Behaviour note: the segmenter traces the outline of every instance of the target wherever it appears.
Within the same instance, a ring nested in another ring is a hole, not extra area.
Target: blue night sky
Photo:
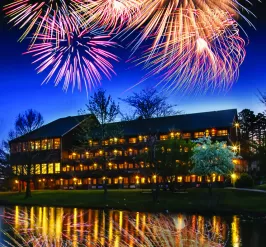
[[[88,100],[84,89],[81,93],[76,89],[72,94],[71,87],[67,93],[62,91],[62,85],[55,87],[52,82],[41,86],[41,83],[45,77],[45,74],[37,74],[30,55],[21,55],[26,51],[28,42],[26,39],[21,43],[17,42],[21,32],[7,23],[7,20],[1,12],[0,17],[0,90],[0,139],[5,138],[6,134],[13,124],[16,116],[27,109],[32,108],[41,112],[46,123],[61,117],[76,115],[78,110],[84,107]],[[258,3],[257,0],[252,0],[255,6],[251,9],[257,17],[248,16],[257,29],[256,30],[242,23],[249,37],[249,43],[246,48],[247,54],[245,61],[240,68],[240,77],[229,92],[214,92],[204,95],[197,96],[187,95],[182,97],[178,92],[169,98],[170,103],[177,104],[179,109],[187,113],[216,110],[231,108],[236,108],[240,111],[245,108],[249,108],[257,112],[262,111],[263,107],[260,103],[257,97],[257,90],[266,91],[266,17],[265,13],[266,5],[266,0],[261,0],[265,3]],[[114,64],[117,75],[112,77],[112,81],[102,80],[102,87],[116,99],[130,95],[130,92],[122,94],[127,89],[138,82],[144,74],[140,67],[129,68],[130,64],[127,64],[122,61]],[[134,88],[134,91],[138,91],[143,88],[157,83],[156,78]],[[130,53],[126,50],[121,48],[117,50],[117,55],[121,57],[121,60],[125,60]],[[3,3],[6,3],[12,0],[1,0],[0,6],[2,10]],[[121,109],[127,109],[121,103]]]

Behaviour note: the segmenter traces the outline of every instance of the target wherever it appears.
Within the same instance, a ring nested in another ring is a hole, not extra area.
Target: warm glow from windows
[[[227,136],[228,135],[228,131],[226,130],[218,130],[217,132],[217,136]]]
[[[55,163],[55,173],[60,173],[60,163]]]
[[[41,146],[42,150],[46,150],[47,148],[47,139],[45,139],[41,141]]]
[[[204,137],[204,132],[195,132],[194,134],[194,138],[199,138]]]
[[[178,176],[177,179],[178,182],[182,182],[182,176]]]
[[[137,138],[129,138],[129,143],[133,144],[137,142]]]
[[[167,140],[168,138],[168,136],[166,135],[160,135],[160,140]]]
[[[183,135],[182,135],[184,139],[188,139],[191,138],[191,133],[183,133]]]
[[[54,172],[54,167],[53,163],[49,163],[48,166],[48,174],[53,174]]]
[[[43,174],[47,174],[47,164],[41,164],[41,173]]]

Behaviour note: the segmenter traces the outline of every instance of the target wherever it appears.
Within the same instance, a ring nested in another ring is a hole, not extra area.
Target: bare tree
[[[172,105],[166,102],[167,99],[168,98],[160,94],[155,90],[157,89],[149,89],[147,88],[138,93],[133,93],[133,95],[128,97],[124,99],[119,99],[121,100],[129,105],[134,108],[134,112],[133,115],[137,117],[141,117],[145,119],[158,117],[162,117],[176,115],[181,113],[180,111],[176,111],[175,109],[176,105]]]
[[[119,131],[116,127],[112,129],[112,133],[107,129],[107,124],[113,122],[116,118],[119,113],[119,104],[116,104],[110,95],[106,96],[106,91],[100,88],[94,95],[90,97],[89,104],[86,105],[87,109],[88,110],[84,112],[94,115],[99,121],[98,127],[97,125],[93,126],[95,131],[93,135],[90,126],[82,126],[81,133],[83,132],[85,137],[92,137],[92,139],[97,139],[99,142],[99,148],[103,150],[103,142],[106,138],[111,137],[112,134],[117,134]],[[104,176],[106,173],[107,165],[108,161],[107,157],[103,156],[103,168]],[[108,184],[104,183],[104,194],[105,200],[107,197],[107,185]]]
[[[27,110],[23,113],[18,115],[15,121],[15,123],[14,130],[10,131],[9,135],[11,140],[17,137],[19,137],[27,134],[39,128],[43,125],[44,121],[42,115],[37,111],[32,109],[28,109],[30,110]],[[31,192],[30,185],[33,166],[32,162],[35,155],[36,156],[37,154],[30,151],[28,146],[28,148],[26,152],[24,152],[27,160],[27,164],[25,165],[23,170],[24,172],[23,176],[26,182],[26,191],[25,198],[31,197]]]

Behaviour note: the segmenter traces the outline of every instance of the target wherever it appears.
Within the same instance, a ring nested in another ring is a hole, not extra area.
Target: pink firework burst
[[[105,33],[102,28],[96,27],[95,25],[85,29],[74,26],[68,25],[68,23],[51,21],[48,20],[49,25],[44,26],[45,30],[37,36],[36,41],[24,54],[31,54],[35,59],[33,63],[39,63],[37,70],[38,73],[42,72],[50,68],[50,71],[45,79],[42,83],[48,83],[52,78],[56,86],[63,81],[63,90],[66,91],[71,83],[72,85],[72,92],[76,86],[81,91],[83,83],[87,91],[100,84],[103,75],[107,77],[110,81],[112,74],[115,74],[113,67],[110,61],[113,60],[118,61],[117,57],[106,49],[116,47],[116,42],[110,40],[110,36]]]

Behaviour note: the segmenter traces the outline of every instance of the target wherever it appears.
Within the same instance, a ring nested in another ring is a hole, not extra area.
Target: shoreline
[[[214,189],[213,197],[209,197],[207,189],[189,189],[187,193],[174,194],[170,192],[160,192],[158,204],[153,202],[151,194],[147,194],[139,190],[109,190],[106,202],[103,197],[103,191],[99,190],[91,191],[74,190],[68,191],[60,190],[54,191],[50,190],[38,191],[32,191],[32,197],[25,199],[24,193],[14,192],[0,192],[0,206],[6,207],[21,206],[52,207],[75,208],[107,210],[120,210],[132,212],[161,213],[177,213],[192,214],[215,215],[244,215],[261,216],[266,217],[266,198],[265,194],[248,191],[242,191],[230,189]]]

